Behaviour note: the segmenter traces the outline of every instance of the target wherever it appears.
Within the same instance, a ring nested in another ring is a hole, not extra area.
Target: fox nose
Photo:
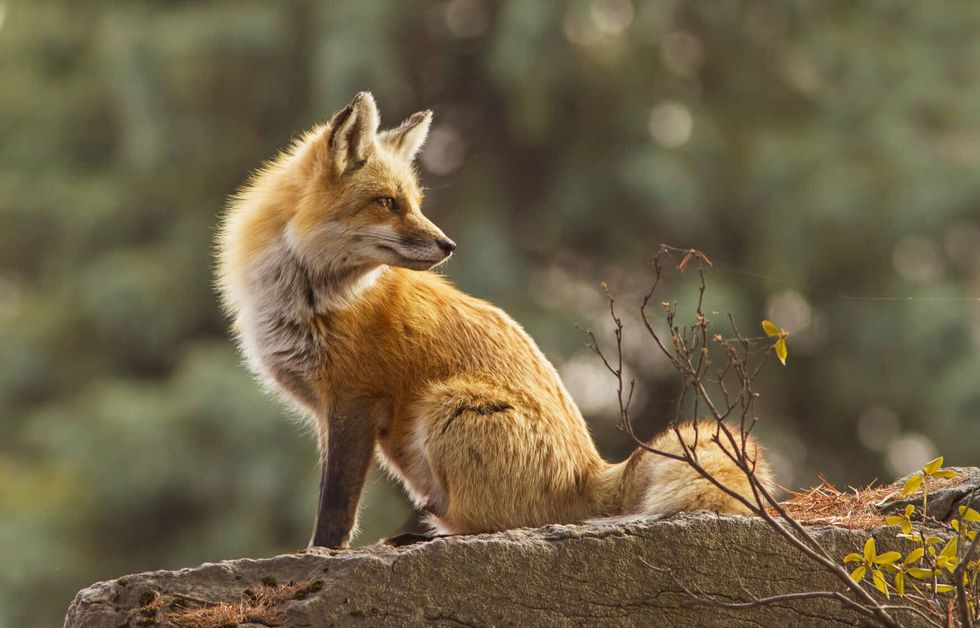
[[[436,242],[439,247],[444,253],[448,255],[452,253],[456,248],[456,243],[450,239],[446,238],[439,238]]]

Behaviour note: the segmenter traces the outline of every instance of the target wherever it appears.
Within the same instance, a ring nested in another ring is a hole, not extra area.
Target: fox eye
[[[381,197],[376,199],[376,202],[386,209],[393,212],[398,212],[400,208],[394,198],[389,196]]]

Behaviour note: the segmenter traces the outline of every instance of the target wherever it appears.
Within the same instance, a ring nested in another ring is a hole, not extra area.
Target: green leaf
[[[897,551],[890,551],[879,555],[874,559],[874,563],[880,565],[888,565],[896,561],[901,558],[901,553]]]
[[[903,564],[907,565],[919,561],[923,557],[924,551],[921,547],[913,550],[907,555],[903,562]]]
[[[872,579],[875,587],[888,598],[890,597],[886,580],[881,570],[872,570]]]
[[[923,481],[923,476],[917,474],[910,477],[905,483],[902,489],[901,494],[902,496],[906,496],[916,491],[921,485]]]
[[[876,556],[876,546],[875,541],[873,537],[866,540],[864,547],[863,554],[865,560],[869,562],[873,562]]]
[[[763,329],[768,336],[772,337],[780,335],[780,330],[775,324],[768,320],[763,320],[762,325]]]
[[[861,562],[864,558],[859,554],[855,553],[851,553],[846,555],[843,560],[844,564],[855,562]]]
[[[863,564],[854,570],[850,573],[850,577],[856,582],[861,582],[864,578],[867,569]]]
[[[926,463],[922,469],[923,473],[926,475],[930,475],[934,473],[939,470],[942,466],[944,459],[942,456],[940,456]]]

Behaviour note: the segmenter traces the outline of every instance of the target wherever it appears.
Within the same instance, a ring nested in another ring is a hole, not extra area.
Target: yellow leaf
[[[939,556],[947,558],[955,557],[957,552],[957,545],[958,537],[952,537],[940,552]]]
[[[903,564],[907,565],[919,561],[923,557],[924,551],[921,547],[913,550],[907,555],[903,562]]]
[[[934,590],[938,593],[947,593],[954,590],[955,587],[953,585],[945,584],[937,584]]]
[[[980,521],[980,512],[972,508],[964,506],[959,507],[959,512],[963,520],[971,522],[976,522]]]
[[[875,559],[876,555],[876,545],[873,536],[866,541],[864,547],[863,554],[866,561],[871,562]]]
[[[927,475],[931,475],[940,469],[945,459],[941,456],[932,460],[925,465],[922,470]]]
[[[874,559],[874,563],[880,565],[888,565],[896,561],[901,558],[901,554],[896,551],[891,551],[879,555]]]
[[[953,573],[959,563],[958,557],[940,557],[937,561],[937,566],[944,568],[951,573]]]
[[[937,471],[932,474],[933,477],[940,478],[956,478],[959,476],[955,471],[947,469],[943,469]]]
[[[781,363],[785,366],[788,356],[788,350],[785,338],[780,338],[775,345],[775,352],[777,357]]]
[[[895,575],[894,584],[899,596],[904,597],[904,584],[905,574],[902,572],[900,572]]]
[[[856,582],[861,582],[865,575],[866,571],[866,567],[862,564],[850,573],[850,577]]]
[[[912,528],[909,509],[907,508],[905,515],[894,515],[888,516],[884,519],[888,525],[900,526],[901,530],[904,534],[909,534],[912,532]],[[909,508],[913,508],[910,504]]]
[[[852,562],[859,562],[863,560],[862,556],[856,553],[850,553],[844,557],[843,562],[846,564]]]
[[[917,579],[924,580],[930,579],[934,573],[931,569],[917,568],[910,568],[906,570],[909,575]]]
[[[907,480],[902,489],[901,494],[902,496],[906,496],[916,491],[921,485],[923,481],[923,475],[913,475]]]
[[[766,334],[771,337],[780,335],[780,330],[775,324],[768,320],[762,320],[762,326]]]
[[[882,593],[887,597],[885,598],[890,598],[886,581],[883,573],[879,570],[872,570],[872,578],[874,586]]]
[[[886,516],[885,520],[888,525],[899,526],[903,525],[905,523],[906,517],[899,515]]]

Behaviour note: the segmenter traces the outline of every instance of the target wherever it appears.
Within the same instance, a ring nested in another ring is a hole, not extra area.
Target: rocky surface
[[[970,506],[976,508],[980,505],[980,468],[974,467],[947,467],[958,473],[959,477],[954,481],[946,483],[941,487],[930,491],[927,503],[927,515],[940,521],[947,521],[958,516],[958,510],[960,506]],[[905,476],[895,482],[896,492],[878,504],[878,508],[883,512],[903,511],[907,504],[915,504],[918,508],[922,503],[921,494],[917,493],[907,498],[902,498],[898,490],[910,476]]]
[[[860,625],[860,618],[831,599],[807,599],[739,610],[691,604],[691,591],[730,602],[777,594],[840,589],[839,581],[807,560],[760,519],[704,513],[689,513],[662,520],[640,518],[601,520],[582,525],[557,525],[485,535],[443,538],[399,548],[380,545],[345,551],[318,550],[263,559],[231,560],[190,569],[144,573],[96,584],[80,591],[67,612],[66,628],[116,628],[167,625],[207,628],[234,626],[418,626],[767,626],[787,624],[811,626]],[[869,535],[875,536],[879,552],[897,548],[896,527],[859,530],[830,526],[808,528],[835,557],[860,549]],[[930,514],[941,520],[974,495],[980,483],[980,468],[959,469],[960,480],[934,492],[930,498]],[[902,508],[905,502],[887,497],[884,509]],[[903,613],[903,623],[915,618]]]
[[[663,568],[671,568],[684,585],[733,600],[747,599],[743,588],[759,596],[806,590],[838,588],[831,576],[815,570],[759,519],[696,513],[659,521],[602,521],[580,526],[552,526],[487,535],[447,538],[401,548],[378,546],[346,551],[321,551],[255,560],[234,560],[173,572],[151,572],[96,584],[79,592],[69,610],[65,625],[74,628],[120,628],[125,626],[166,625],[173,609],[225,602],[236,608],[282,589],[286,593],[271,612],[241,617],[245,625],[332,626],[433,625],[458,626],[647,626],[652,625],[753,626],[792,622],[798,625],[857,625],[857,619],[829,600],[797,601],[763,609],[736,610],[688,607],[689,596]],[[867,533],[825,526],[813,532],[840,556],[861,546]],[[894,528],[873,530],[881,548],[895,545]],[[199,619],[186,624],[208,625]]]

